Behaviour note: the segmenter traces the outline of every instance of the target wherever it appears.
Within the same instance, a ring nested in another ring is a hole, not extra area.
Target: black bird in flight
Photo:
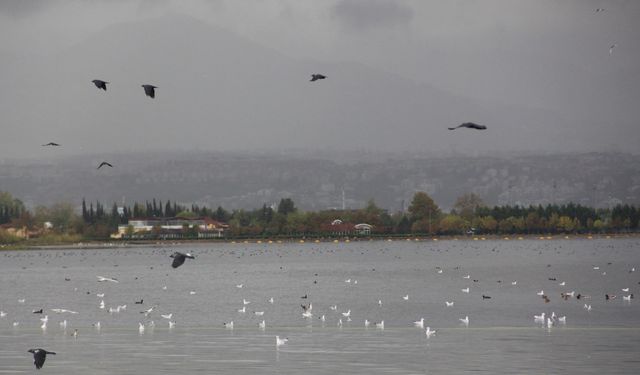
[[[46,144],[41,145],[44,146],[60,146],[60,144],[54,142],[50,142]]]
[[[153,98],[155,98],[155,88],[158,88],[155,86],[147,84],[142,84],[144,85],[140,85],[144,88],[145,95],[150,97]]]
[[[312,74],[311,79],[310,81],[313,82],[319,80],[326,79],[326,76],[325,76],[321,74]]]
[[[185,261],[186,258],[193,259],[195,259],[195,257],[189,253],[183,254],[185,253],[176,252],[170,256],[173,260],[172,265],[173,268],[177,268],[182,265]]]
[[[465,122],[467,123],[463,123],[456,127],[451,127],[447,129],[452,130],[454,130],[462,127],[471,129],[484,130],[488,128],[484,125],[477,124],[472,122]]]
[[[91,82],[93,82],[95,86],[99,89],[107,90],[107,86],[106,85],[110,82],[102,81],[104,80],[95,79]]]
[[[97,169],[99,169],[104,166],[108,166],[112,168],[113,168],[113,165],[105,161],[103,161],[98,167]]]
[[[46,355],[49,354],[56,355],[56,353],[54,352],[49,352],[43,349],[29,349],[28,352],[33,353],[34,359],[34,363],[37,369],[41,369],[46,359]]]

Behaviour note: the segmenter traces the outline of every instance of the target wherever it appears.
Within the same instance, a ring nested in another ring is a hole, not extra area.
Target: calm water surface
[[[629,272],[634,267],[640,269],[640,239],[574,240],[368,242],[304,244],[211,244],[99,250],[70,249],[0,253],[0,308],[7,316],[0,318],[0,373],[16,374],[36,372],[29,348],[44,348],[58,353],[48,357],[41,373],[58,374],[300,374],[456,374],[469,372],[495,374],[636,374],[640,372],[640,310],[637,299],[624,302],[621,296],[639,292],[640,272]],[[534,322],[533,315],[544,313],[567,317],[567,324],[547,328]],[[177,249],[197,256],[177,269],[171,269],[169,255]],[[424,330],[412,325],[421,318],[438,333],[427,340]],[[303,318],[301,304],[313,303],[312,318]],[[31,313],[42,308],[49,319],[46,330],[41,329],[41,315]],[[587,298],[563,300],[559,293],[572,291]],[[364,326],[365,319],[374,322],[385,321],[385,329]],[[287,344],[276,349],[275,335],[290,338]],[[117,278],[119,283],[97,282],[97,275]],[[173,313],[174,329],[160,314]],[[56,308],[72,310],[79,314],[52,312]],[[547,303],[536,293],[542,290],[551,300]],[[234,321],[234,330],[224,328],[223,323]],[[154,306],[154,311],[146,317],[140,312]],[[469,328],[458,321],[469,315]],[[265,319],[266,329],[258,329],[258,322]],[[350,321],[341,314],[351,309]],[[138,331],[139,322],[146,326],[144,333]],[[454,307],[445,307],[445,301],[454,301]],[[606,302],[604,294],[617,296]],[[119,312],[107,312],[125,304]],[[58,323],[67,319],[66,330]],[[99,320],[102,329],[92,327]],[[460,290],[469,287],[468,295]],[[245,305],[246,313],[238,312]]]

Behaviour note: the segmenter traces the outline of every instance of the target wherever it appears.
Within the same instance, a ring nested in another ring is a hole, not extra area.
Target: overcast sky
[[[158,18],[186,15],[297,60],[331,64],[354,63],[372,68],[410,85],[420,85],[483,103],[483,107],[521,111],[525,120],[540,113],[563,129],[549,135],[548,147],[543,133],[530,143],[500,128],[514,123],[487,125],[495,132],[480,142],[452,140],[452,147],[469,151],[490,151],[507,142],[512,149],[551,151],[634,150],[640,142],[640,1],[474,0],[396,0],[137,0],[8,1],[0,1],[0,62],[6,64],[0,77],[5,105],[0,126],[0,157],[29,156],[25,148],[30,141],[16,129],[28,122],[28,132],[40,132],[45,126],[63,127],[84,117],[74,117],[73,108],[52,110],[30,101],[43,99],[24,94],[11,96],[13,89],[20,84],[21,75],[30,76],[39,72],[21,72],[22,62],[26,61],[51,67],[65,55],[84,50],[79,46],[97,35],[112,34],[122,25],[134,25]],[[108,147],[90,143],[85,133],[83,151],[109,151]],[[63,143],[80,142],[71,135],[75,130],[70,124]],[[42,137],[35,137],[34,144],[44,143],[57,132],[45,132]],[[451,118],[450,126],[466,120],[485,122],[483,118]],[[59,88],[56,94],[64,98],[80,94]],[[327,141],[327,147],[346,148],[349,143]],[[260,147],[282,149],[267,138]],[[230,137],[235,146],[223,145],[230,149],[243,149],[238,139]],[[190,148],[187,140],[173,142],[176,148]],[[372,112],[367,121],[376,122],[383,114]],[[410,111],[399,111],[395,116],[418,116]],[[134,144],[121,141],[122,149],[133,150]],[[411,102],[411,92],[405,97],[395,98],[403,103]],[[296,139],[302,148],[311,141],[301,137]],[[419,143],[407,141],[407,148],[420,148]],[[402,150],[402,143],[392,143],[391,150]],[[554,124],[547,124],[539,132],[554,130]],[[309,129],[310,138],[317,138],[318,129]],[[176,36],[172,43],[191,43]],[[268,118],[279,109],[271,108],[263,118]],[[205,44],[190,46],[196,49],[210,48]],[[356,145],[368,149],[366,139]],[[377,149],[381,141],[375,141],[369,147]],[[442,138],[436,144],[444,149]],[[330,91],[332,98],[341,91]],[[385,90],[366,86],[366,90]],[[105,120],[97,126],[109,126]],[[259,147],[249,141],[247,147]]]

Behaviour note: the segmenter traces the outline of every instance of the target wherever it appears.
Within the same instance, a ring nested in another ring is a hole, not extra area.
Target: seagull
[[[276,347],[279,347],[286,344],[288,342],[288,338],[282,338],[281,340],[279,336],[276,336]]]
[[[145,329],[145,327],[143,323],[141,322],[139,322],[139,333],[142,334],[144,333]]]
[[[15,321],[13,323],[13,327],[18,327],[19,326],[19,322]]]
[[[18,303],[24,303],[25,301],[25,299],[18,299]]]
[[[607,10],[604,8],[596,8],[595,11],[595,13],[598,13]]]
[[[46,324],[48,321],[48,315],[44,315],[46,316],[44,318],[40,318],[40,321],[44,322]]]
[[[47,328],[47,321],[43,321],[42,325],[40,327],[42,330],[46,330]]]
[[[326,320],[325,315],[322,315],[319,319],[323,322],[327,321]]]
[[[559,317],[558,320],[560,323],[565,324],[566,324],[566,316],[561,316],[563,317]]]
[[[185,261],[186,258],[193,259],[195,259],[195,257],[189,253],[184,254],[180,252],[176,252],[169,257],[173,258],[172,267],[173,268],[177,268],[182,265]]]
[[[139,312],[142,314],[146,314],[145,315],[146,318],[154,309],[157,305],[155,305],[144,311]]]
[[[157,87],[152,85],[146,84],[140,86],[144,87],[143,88],[146,96],[153,98],[155,98],[155,90]]]
[[[232,321],[228,322],[223,323],[224,327],[228,329],[233,329],[234,327],[234,322]]]
[[[28,352],[33,354],[34,359],[34,363],[37,369],[38,369],[42,368],[44,363],[46,359],[46,354],[56,355],[56,353],[54,352],[50,352],[43,349],[29,349]]]
[[[99,293],[95,295],[98,296],[96,297],[103,298],[105,294],[103,293]]]
[[[422,318],[418,321],[413,322],[414,326],[421,328],[424,328],[424,318]]]
[[[631,300],[632,295],[626,295],[628,296],[623,296],[623,301],[626,301],[630,302]]]
[[[75,338],[77,338],[78,334],[78,329],[74,329],[74,331],[71,335]]]
[[[110,83],[102,80],[96,79],[92,80],[92,81],[94,84],[98,89],[103,89],[105,92],[107,89],[106,84]]]
[[[586,311],[591,311],[592,308],[591,305],[584,304],[584,309],[588,310]]]
[[[347,279],[343,282],[347,283],[351,283],[351,279]]]
[[[243,305],[247,305],[251,303],[251,302],[245,299],[243,299]]]
[[[321,74],[312,74],[311,76],[311,80],[309,81],[313,82],[319,80],[326,79],[327,77]]]
[[[258,325],[259,329],[263,330],[267,327],[266,326],[265,320],[262,320],[262,321],[258,323]]]
[[[99,305],[99,308],[102,309],[106,308],[105,307],[104,299],[103,301],[102,299]]]
[[[100,330],[101,328],[101,324],[99,321],[94,324],[92,325],[94,326],[96,330]]]
[[[176,321],[170,321],[168,322],[169,326],[170,329],[174,328],[176,323],[174,322]]]
[[[513,286],[517,285],[517,281],[513,281],[512,283],[511,281],[511,285],[515,285]]]
[[[302,313],[302,316],[306,318],[308,318],[312,317],[312,313],[310,311],[306,311]]]
[[[101,162],[99,166],[96,168],[99,169],[104,166],[108,166],[112,168],[113,168],[113,165],[105,161]]]
[[[464,289],[462,289],[460,290],[464,293],[468,293],[470,292],[470,288],[468,287]]]
[[[471,129],[484,130],[488,128],[484,125],[477,124],[472,122],[466,122],[461,124],[456,127],[451,127],[447,129],[452,130],[454,130],[462,127]]]
[[[101,276],[95,276],[98,278],[98,282],[103,282],[107,281],[116,283],[120,282],[118,280],[114,278],[110,278]]]
[[[242,309],[240,309],[236,310],[240,313],[245,313],[246,311],[246,306],[243,306]]]
[[[382,306],[382,301],[380,300],[378,300],[378,305],[381,306]]]
[[[626,288],[620,289],[624,292],[629,292],[629,288],[628,287]]]
[[[449,302],[450,301],[445,301],[446,307],[452,307],[454,306],[454,302],[453,301]]]
[[[545,314],[544,312],[540,315],[534,315],[534,320],[535,322],[539,322],[544,323],[545,319]]]
[[[382,322],[376,323],[375,324],[376,328],[383,329],[384,329],[384,320],[380,321]]]
[[[433,335],[435,335],[436,331],[437,330],[431,330],[430,327],[427,327],[425,333],[427,337],[428,338],[429,338]]]
[[[349,309],[346,313],[344,312],[341,314],[345,317],[350,317],[351,310]]]
[[[537,293],[538,296],[543,296],[544,295],[544,291],[542,290],[538,292]]]
[[[466,318],[461,318],[459,319],[461,323],[465,325],[467,328],[469,325],[469,317],[467,316],[464,317]]]
[[[405,301],[409,300],[409,295],[406,295],[402,297]]]
[[[343,325],[342,319],[339,319],[338,323],[337,324],[338,327],[342,327]]]
[[[553,320],[551,318],[547,318],[547,328],[550,329],[553,325]]]
[[[63,313],[78,314],[78,312],[70,310],[64,309],[59,309],[55,308],[57,309],[49,309],[52,311],[56,313]]]
[[[566,284],[566,282],[564,281],[558,284],[560,286],[565,286]]]
[[[274,302],[274,300],[272,296],[269,300],[269,303],[273,304]]]
[[[66,329],[67,325],[67,320],[65,320],[59,323],[61,328],[64,329]]]
[[[262,316],[264,315],[264,311],[254,311],[254,315],[258,316]]]
[[[191,295],[195,295],[196,293],[196,291],[190,291],[189,294]]]
[[[7,316],[7,313],[3,311],[0,311],[0,318],[3,318]]]
[[[365,318],[364,325],[365,327],[369,327],[370,326],[370,322],[366,319]]]
[[[337,305],[332,305],[334,306],[330,306],[330,309],[334,311],[338,310],[337,309]]]
[[[236,287],[240,289],[241,288],[243,288],[243,284],[237,284]]]
[[[41,145],[44,146],[62,146],[59,144],[54,142],[50,142],[46,144]]]
[[[172,318],[173,314],[171,313],[169,314],[161,314],[161,316],[162,318],[170,320]]]
[[[463,276],[464,279],[470,279],[470,275],[465,275],[467,276]]]

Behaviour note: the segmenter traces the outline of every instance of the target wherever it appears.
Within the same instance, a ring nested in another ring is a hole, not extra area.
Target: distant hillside
[[[305,157],[269,154],[242,155],[235,153],[172,153],[162,154],[139,153],[58,158],[44,162],[32,161],[0,161],[0,191],[7,191],[22,200],[29,206],[65,201],[79,205],[82,198],[110,203],[124,200],[128,203],[154,198],[189,203],[195,202],[213,207],[220,205],[227,209],[253,208],[278,202],[282,197],[290,197],[301,209],[341,208],[343,201],[347,208],[363,207],[371,197],[380,206],[394,212],[407,207],[415,191],[427,191],[442,208],[449,209],[458,196],[470,192],[478,194],[489,204],[539,204],[573,202],[604,207],[618,203],[640,204],[640,156],[612,153],[571,154],[539,156],[430,158],[393,156],[384,158],[378,156],[351,158],[334,155],[330,158],[309,156]],[[111,161],[116,168],[96,170],[95,166],[103,159]]]

